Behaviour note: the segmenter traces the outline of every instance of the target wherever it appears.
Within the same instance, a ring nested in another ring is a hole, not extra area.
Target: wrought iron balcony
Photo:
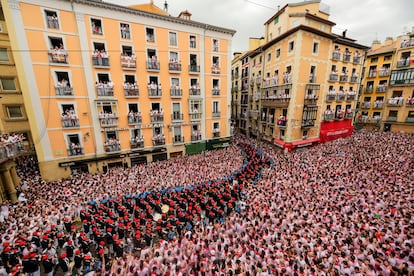
[[[79,121],[80,120],[76,117],[72,118],[63,118],[61,119],[62,123],[62,127],[65,128],[75,128],[80,126]]]
[[[137,87],[135,88],[124,88],[124,96],[127,98],[132,98],[139,97],[139,88]]]
[[[67,150],[67,155],[70,156],[79,156],[84,155],[84,152],[83,147],[82,147],[79,145],[70,145],[68,149]]]
[[[170,96],[173,98],[181,98],[182,96],[182,89],[180,88],[170,88]]]
[[[56,88],[55,86],[56,96],[72,96],[74,95],[73,90],[73,88],[69,86],[57,86]]]
[[[169,62],[169,71],[172,72],[181,72],[182,70],[182,68],[181,63],[177,62]]]
[[[136,137],[130,140],[130,143],[131,149],[143,148],[144,146],[144,137],[142,136],[138,137]]]
[[[99,120],[101,127],[105,127],[116,126],[118,125],[118,116],[116,116],[112,114],[103,114],[99,115]]]
[[[146,69],[149,71],[159,71],[160,69],[160,62],[155,60],[156,61],[147,61],[146,64]]]

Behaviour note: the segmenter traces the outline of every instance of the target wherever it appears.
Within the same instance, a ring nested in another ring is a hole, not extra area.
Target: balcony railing
[[[193,121],[197,121],[201,120],[202,117],[202,113],[196,112],[191,112],[189,114],[190,116],[190,120]]]
[[[352,94],[348,94],[350,93],[346,94],[346,101],[354,101],[356,98],[356,93]]]
[[[162,96],[162,89],[159,87],[150,87],[152,86],[148,87],[148,96],[151,98],[158,98]]]
[[[130,70],[135,70],[136,68],[136,58],[134,57],[129,56],[125,55],[121,55],[120,62],[121,60],[121,66],[123,69]]]
[[[92,63],[94,67],[107,68],[110,66],[109,57],[104,57],[93,55],[92,58]]]
[[[346,97],[345,93],[343,91],[339,91],[341,92],[338,92],[337,97],[337,101],[345,101]]]
[[[151,123],[156,123],[163,122],[164,120],[164,116],[163,114],[155,113],[150,113],[151,121]]]
[[[370,102],[363,102],[362,104],[362,108],[367,109],[371,108],[370,107]]]
[[[97,93],[98,96],[111,97],[115,96],[114,95],[114,92],[113,87],[102,84],[98,84],[96,87]]]
[[[217,65],[213,65],[211,68],[211,73],[214,74],[220,74],[220,67]]]
[[[182,89],[180,88],[170,88],[170,96],[173,98],[178,98],[182,97]]]
[[[104,144],[104,148],[105,152],[117,152],[121,150],[121,146],[119,142],[120,141],[106,141]]]
[[[318,96],[316,95],[305,95],[304,104],[307,105],[316,105],[318,100]]]
[[[76,145],[71,145],[67,150],[67,155],[70,156],[77,156],[84,155],[84,151],[82,147],[79,145],[74,144]]]
[[[404,67],[406,67],[410,65],[410,59],[408,58],[409,59],[404,59],[397,61],[397,68]]]
[[[72,118],[63,118],[61,119],[62,123],[62,127],[65,128],[73,128],[78,127],[80,126],[79,121],[80,120],[76,117]]]
[[[354,56],[353,59],[353,63],[358,64],[360,64],[361,59],[360,56]]]
[[[382,109],[383,107],[383,102],[381,101],[382,102],[376,101],[375,100],[373,107],[375,109]]]
[[[202,135],[200,134],[194,134],[192,135],[191,136],[191,141],[198,141],[202,140]]]
[[[358,80],[358,76],[351,76],[350,81],[352,83],[356,83]]]
[[[0,148],[0,163],[1,163],[9,159],[11,159],[19,156],[25,153],[26,152],[22,141],[18,141],[14,142],[1,145]]]
[[[371,78],[378,76],[377,75],[377,71],[375,70],[370,70],[368,74],[368,77]]]
[[[101,114],[99,117],[99,121],[101,126],[103,127],[116,126],[118,125],[118,117],[112,114],[104,113],[106,114]]]
[[[213,88],[212,91],[212,95],[215,96],[220,96],[220,89],[218,88]]]
[[[131,149],[143,148],[144,146],[144,137],[142,136],[138,137],[136,137],[130,140],[130,145]]]
[[[129,97],[133,98],[135,97],[139,97],[139,91],[138,87],[134,88],[124,88],[124,93],[125,97]]]
[[[410,107],[414,107],[414,97],[410,97],[412,98],[407,98],[406,101],[406,106]]]
[[[196,74],[200,73],[200,66],[198,65],[189,65],[189,73],[198,73]]]
[[[336,73],[331,73],[329,77],[329,81],[338,81],[338,74]]]
[[[213,138],[217,138],[220,137],[220,129],[213,129],[212,134]]]
[[[335,116],[335,114],[333,113],[328,113],[324,114],[324,121],[330,121],[334,120]]]
[[[173,112],[171,115],[172,121],[183,121],[183,114],[179,112]]]
[[[63,86],[57,86],[56,88],[55,86],[56,95],[59,96],[71,96],[75,95],[73,93],[73,88],[69,86],[61,87]]]
[[[130,114],[128,116],[128,124],[130,125],[134,125],[141,124],[142,122],[142,115],[140,113],[136,113],[130,112]]]
[[[350,62],[351,60],[351,53],[349,52],[344,52],[343,57],[343,62]]]
[[[160,69],[160,62],[155,60],[156,61],[147,61],[146,64],[146,69],[152,71],[159,71]]]
[[[407,123],[414,123],[414,117],[407,117],[406,120]]]
[[[173,144],[177,144],[184,143],[184,136],[180,135],[174,135],[174,137],[172,139]]]
[[[388,116],[387,121],[396,122],[397,120],[397,116]]]
[[[388,85],[379,84],[376,88],[376,92],[386,92],[388,87],[386,86]]]
[[[169,62],[169,71],[172,72],[180,72],[182,71],[181,64],[182,63],[176,62]]]
[[[190,87],[189,92],[190,96],[201,96],[201,90],[200,88]]]
[[[50,51],[49,52],[49,59],[50,63],[68,64],[68,54],[66,50],[52,50]]]
[[[348,82],[348,75],[341,75],[340,78],[340,82]]]
[[[368,86],[367,88],[366,86],[365,93],[372,93],[373,91],[373,87],[372,86]]]
[[[396,98],[390,98],[387,103],[388,106],[394,106],[398,107],[403,105],[404,99],[403,97],[398,97]]]
[[[315,125],[315,120],[311,119],[307,120],[302,120],[301,125],[302,128],[314,127]]]
[[[215,118],[219,118],[221,115],[220,111],[213,111],[212,113],[212,117]]]
[[[238,87],[236,86],[231,88],[231,92],[237,92],[238,91]]]
[[[333,60],[340,60],[341,53],[339,52],[341,51],[338,51],[334,50],[332,57]]]
[[[276,107],[286,107],[289,105],[290,101],[290,95],[284,95],[282,96],[273,96],[263,97],[261,98],[264,105],[268,105]]]
[[[354,115],[354,111],[350,110],[348,111],[346,111],[345,114],[344,119],[352,119]]]
[[[153,146],[156,146],[165,145],[165,139],[164,135],[158,137],[154,137],[152,138],[153,144]]]
[[[336,94],[328,94],[326,97],[326,101],[335,101],[336,99]]]
[[[379,76],[381,77],[385,76],[389,76],[390,73],[390,69],[388,68],[382,68],[380,69],[379,70]]]

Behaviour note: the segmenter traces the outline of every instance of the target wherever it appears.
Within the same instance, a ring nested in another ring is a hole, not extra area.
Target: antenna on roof
[[[164,9],[167,13],[168,11],[168,5],[167,0],[165,0],[164,5]]]

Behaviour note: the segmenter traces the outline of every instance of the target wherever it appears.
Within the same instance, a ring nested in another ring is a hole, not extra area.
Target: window
[[[92,33],[97,35],[101,35],[103,34],[102,21],[99,19],[91,18],[91,27]]]
[[[177,33],[173,32],[169,32],[169,46],[176,46],[178,45],[177,40]]]
[[[292,42],[289,42],[288,49],[289,52],[292,52],[294,49],[294,41],[290,41]]]
[[[275,17],[274,21],[274,25],[275,25],[279,22],[279,18],[277,17]]]
[[[375,57],[371,58],[371,63],[375,63],[378,62],[378,57]]]
[[[16,87],[15,82],[13,78],[1,78],[0,80],[1,86],[1,90],[4,91],[15,91],[16,89]]]
[[[9,62],[9,58],[7,49],[5,48],[0,48],[0,62]]]
[[[58,29],[59,29],[59,22],[57,14],[57,12],[48,10],[45,10],[45,14],[46,18],[47,28]]]
[[[279,58],[281,53],[281,52],[280,48],[276,50],[276,58]]]
[[[7,108],[8,118],[13,119],[19,118],[23,118],[23,114],[22,111],[21,106],[8,106],[7,105],[6,110]]]
[[[190,35],[189,40],[190,48],[196,48],[196,36],[192,35]]]
[[[132,46],[128,46],[122,45],[122,54],[125,56],[132,56],[133,53]]]
[[[130,27],[129,24],[124,23],[120,23],[120,27],[121,39],[130,39],[131,37]]]
[[[212,50],[216,52],[220,51],[219,50],[219,43],[218,39],[213,39],[212,42]]]
[[[392,55],[386,55],[388,56],[384,56],[384,61],[388,61],[392,59]]]
[[[285,138],[285,130],[284,129],[280,129],[279,134],[280,140],[282,140],[282,142]]]
[[[271,53],[268,53],[267,60],[269,63],[271,60]]]
[[[213,107],[212,112],[214,117],[216,116],[220,116],[219,103],[218,101],[214,101],[213,103]]]
[[[155,41],[155,33],[153,28],[148,28],[147,26],[146,31],[146,41],[149,42],[154,43]]]
[[[314,42],[313,45],[313,50],[312,50],[314,54],[317,54],[318,52],[319,47],[319,43],[318,42]]]
[[[392,71],[390,80],[390,85],[405,84],[414,84],[414,68],[409,69],[401,70],[395,71],[397,70]]]

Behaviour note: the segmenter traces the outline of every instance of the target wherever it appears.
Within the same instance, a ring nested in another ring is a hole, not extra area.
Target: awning
[[[291,143],[294,149],[295,148],[300,148],[313,145],[314,143],[318,143],[320,142],[320,138],[318,137],[314,138],[308,139],[305,140],[297,141]]]
[[[275,139],[274,142],[274,144],[278,147],[282,149],[286,147],[286,143],[284,141],[277,139]]]

